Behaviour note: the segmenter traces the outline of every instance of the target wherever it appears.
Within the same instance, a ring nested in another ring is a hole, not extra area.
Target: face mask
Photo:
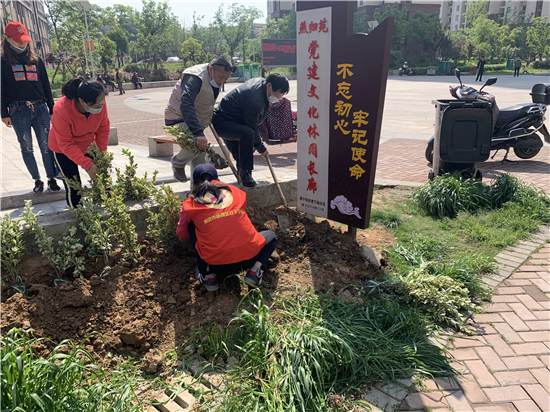
[[[216,80],[211,79],[210,82],[213,87],[218,88],[219,88],[218,84],[214,81]]]
[[[10,48],[17,52],[17,53],[21,53],[25,52],[28,48],[28,45],[26,46],[22,49],[17,47],[12,44],[10,44]]]
[[[271,103],[275,103],[279,101],[279,98],[278,98],[273,95],[269,96],[267,96],[269,102]]]
[[[99,114],[102,110],[103,107],[99,108],[100,109],[96,109],[88,107],[87,107],[86,111],[92,114]]]

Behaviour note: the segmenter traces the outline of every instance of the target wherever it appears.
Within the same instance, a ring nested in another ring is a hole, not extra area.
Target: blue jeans
[[[54,160],[53,155],[48,146],[48,138],[50,127],[50,119],[48,107],[44,102],[34,102],[32,105],[33,109],[27,106],[26,102],[19,101],[8,104],[8,108],[13,128],[17,136],[20,146],[24,162],[33,179],[40,179],[40,175],[34,155],[32,139],[31,128],[34,130],[42,156],[42,158],[48,179],[56,176],[54,165]]]

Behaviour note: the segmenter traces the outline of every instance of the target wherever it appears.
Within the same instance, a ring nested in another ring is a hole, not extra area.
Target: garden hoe
[[[294,221],[290,216],[294,211],[288,208],[288,204],[276,177],[272,164],[270,160],[269,155],[266,155],[266,160],[276,186],[283,204],[283,205],[276,209],[277,217],[279,226],[281,230],[287,230],[294,225]]]

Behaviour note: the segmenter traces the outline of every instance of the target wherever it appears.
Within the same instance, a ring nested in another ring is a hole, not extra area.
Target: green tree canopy
[[[115,55],[117,51],[117,44],[108,37],[104,36],[100,40],[97,50],[100,56],[100,60],[104,71],[107,71],[107,65],[111,62]]]
[[[439,46],[444,36],[444,32],[438,14],[436,13],[431,13],[427,14],[422,12],[416,12],[413,17],[408,27],[408,36],[411,42],[420,43],[423,45],[423,51],[428,54],[433,58],[435,58],[435,51]]]
[[[500,57],[503,40],[507,37],[507,26],[500,26],[498,23],[483,16],[479,16],[473,23],[471,27],[467,29],[467,33],[471,38],[472,42],[476,48],[476,53],[478,57],[483,55],[487,58],[491,58]]]
[[[376,8],[374,15],[374,19],[380,23],[388,17],[392,15],[395,19],[392,41],[392,50],[398,50],[402,48],[404,44],[407,32],[408,21],[407,20],[407,9],[403,7],[400,11],[398,3],[391,5],[386,5],[382,12],[381,8]]]
[[[117,26],[106,33],[106,37],[115,43],[117,63],[119,67],[124,64],[124,54],[129,52],[129,47],[128,34],[121,26]]]
[[[246,58],[246,40],[253,24],[254,19],[261,17],[262,13],[255,7],[247,7],[234,3],[229,7],[228,13],[224,13],[224,4],[220,5],[215,15],[216,24],[226,42],[231,57],[234,57],[238,47],[242,45],[243,60]]]
[[[548,55],[550,51],[550,26],[547,22],[547,17],[542,18],[538,17],[533,20],[532,24],[527,30],[527,43],[531,51],[539,56]]]
[[[475,1],[469,1],[463,14],[465,19],[466,27],[471,27],[478,17],[483,17],[487,18],[489,13],[487,11],[488,1],[482,0],[478,1],[474,0]]]

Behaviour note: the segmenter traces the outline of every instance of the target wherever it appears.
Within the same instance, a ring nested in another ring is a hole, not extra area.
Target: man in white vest
[[[206,149],[208,143],[203,130],[210,125],[212,115],[216,99],[219,94],[220,88],[227,80],[234,69],[229,59],[222,55],[213,59],[211,63],[197,65],[184,70],[181,78],[174,87],[165,111],[165,126],[186,125],[195,137],[197,146],[202,150]],[[172,157],[172,168],[176,179],[181,182],[189,180],[185,173],[186,163],[191,162],[191,171],[197,165],[206,161],[204,156],[183,149]]]

